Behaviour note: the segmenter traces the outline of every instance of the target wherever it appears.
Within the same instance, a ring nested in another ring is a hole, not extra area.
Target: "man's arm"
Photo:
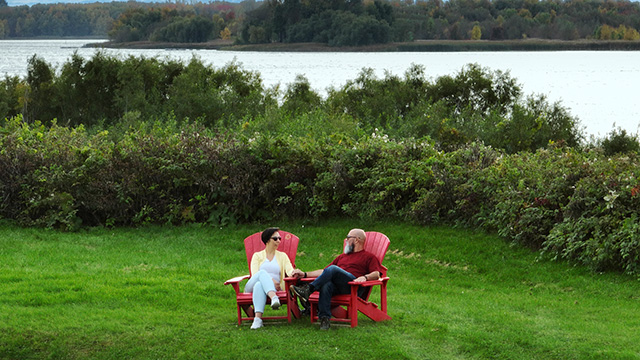
[[[380,274],[378,271],[374,271],[372,272],[364,275],[353,280],[355,282],[363,282],[371,280],[376,280],[380,278]]]
[[[316,270],[309,272],[305,272],[299,269],[295,269],[292,274],[292,276],[297,278],[312,277],[317,277],[321,275],[323,271],[323,269]]]
[[[322,273],[325,270],[323,269],[317,269],[319,270],[310,271],[312,272],[307,272],[306,275],[308,277],[319,277]]]

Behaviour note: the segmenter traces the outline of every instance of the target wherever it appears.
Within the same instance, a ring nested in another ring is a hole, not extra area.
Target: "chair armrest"
[[[251,278],[250,277],[250,275],[245,275],[241,276],[235,277],[224,282],[224,285],[232,285],[236,293],[236,294],[240,293],[239,283],[243,280]]]
[[[228,284],[238,283],[243,280],[251,278],[250,277],[250,275],[242,275],[244,276],[240,276],[232,278],[226,281],[225,281],[224,285],[230,285]]]
[[[304,278],[300,278],[300,279],[293,277],[285,277],[284,279],[285,283],[289,284],[293,284],[299,281],[304,282],[311,282],[315,280],[317,278],[309,278],[311,277]]]
[[[293,277],[286,277],[283,279],[285,283],[285,289],[281,289],[286,292],[289,293],[289,287],[297,282],[297,278]]]
[[[382,277],[382,278],[375,280],[371,280],[363,282],[359,282],[351,281],[347,284],[352,285],[365,286],[367,287],[386,284],[385,283],[389,281],[389,277]]]

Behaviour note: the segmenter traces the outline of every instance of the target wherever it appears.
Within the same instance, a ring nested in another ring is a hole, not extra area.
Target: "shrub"
[[[424,224],[445,222],[495,231],[510,241],[543,251],[558,259],[570,259],[600,270],[619,270],[637,274],[640,256],[637,216],[640,211],[640,167],[637,153],[606,157],[599,151],[582,151],[557,145],[531,153],[508,154],[480,143],[461,145],[455,151],[442,152],[430,138],[396,140],[380,131],[371,134],[330,132],[323,135],[319,127],[310,135],[277,134],[292,123],[265,133],[254,132],[249,135],[216,132],[196,122],[187,123],[170,116],[153,122],[140,120],[140,113],[128,113],[111,134],[108,130],[89,132],[82,127],[45,126],[39,122],[27,123],[20,116],[5,120],[0,128],[0,217],[19,221],[23,225],[75,230],[82,226],[142,225],[148,223],[205,223],[218,225],[289,218],[353,217],[375,221],[398,218]]]
[[[638,152],[640,149],[640,141],[637,134],[633,135],[627,134],[625,129],[618,128],[611,131],[606,138],[601,141],[601,146],[603,149],[606,156],[610,156],[618,154],[623,154],[631,152]]]
[[[482,227],[491,231],[496,231],[502,236],[515,242],[534,248],[540,248],[554,225],[563,218],[562,209],[572,194],[572,187],[583,175],[581,153],[568,149],[555,148],[547,150],[539,150],[535,153],[524,153],[497,157],[495,163],[469,173],[469,179],[461,188],[461,193],[458,197],[460,209],[466,215],[463,219],[469,224]]]
[[[25,91],[18,93],[15,80],[5,79],[3,93],[12,98],[0,101],[0,110],[12,116],[12,112],[21,111],[26,121],[40,120],[46,124],[57,118],[59,124],[74,126],[82,124],[90,127],[98,125],[108,126],[117,122],[127,113],[139,111],[144,119],[161,117],[172,113],[181,120],[202,118],[209,127],[231,127],[245,117],[263,115],[269,106],[276,106],[275,95],[263,88],[259,74],[244,70],[236,64],[231,63],[219,69],[204,64],[194,57],[187,66],[174,61],[130,57],[124,60],[98,52],[91,58],[86,60],[75,53],[69,62],[63,64],[59,75],[43,60],[35,56],[30,59],[27,80],[24,85]],[[22,109],[18,107],[20,99],[24,102]]]
[[[301,75],[297,75],[293,84],[289,85],[284,95],[284,101],[282,105],[282,110],[293,116],[300,115],[314,111],[320,107],[322,103],[322,98],[316,92],[312,90],[308,79]]]
[[[19,100],[27,85],[16,76],[11,77],[5,74],[4,80],[0,80],[0,119],[16,117],[19,114],[22,108]]]
[[[637,156],[632,157],[622,156],[611,158],[598,158],[599,154],[595,153],[584,160],[583,166],[588,174],[576,183],[574,192],[564,208],[565,218],[556,225],[545,244],[545,250],[549,251],[557,258],[565,258],[586,264],[597,270],[607,270],[611,269],[622,270],[632,273],[637,272],[639,244],[634,236],[637,232],[637,226],[634,222],[640,209],[640,190],[638,160]]]
[[[87,138],[83,128],[71,129],[54,124],[48,128],[38,122],[29,127],[20,116],[6,121],[1,142],[2,148],[0,155],[1,192],[0,216],[18,220],[27,225],[36,225],[69,229],[77,229],[81,222],[77,215],[78,203],[69,189],[76,184],[74,180],[77,170],[87,149],[84,145]]]

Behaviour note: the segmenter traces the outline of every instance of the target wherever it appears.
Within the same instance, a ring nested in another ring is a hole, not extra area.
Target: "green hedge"
[[[557,146],[531,153],[508,154],[474,142],[449,152],[439,151],[431,141],[423,139],[394,140],[383,134],[362,135],[358,137],[330,136],[319,139],[301,136],[254,133],[250,136],[217,133],[199,125],[179,125],[172,117],[161,122],[131,126],[120,133],[105,131],[88,132],[82,126],[74,128],[25,123],[20,116],[3,121],[0,131],[0,217],[17,221],[24,225],[74,230],[84,226],[113,226],[152,223],[205,223],[217,225],[288,218],[355,217],[375,220],[400,219],[422,224],[450,223],[496,231],[507,239],[542,251],[555,257],[571,259],[600,270],[613,269],[640,274],[640,227],[637,214],[640,210],[640,166],[637,153],[607,157],[602,150],[583,151]]]

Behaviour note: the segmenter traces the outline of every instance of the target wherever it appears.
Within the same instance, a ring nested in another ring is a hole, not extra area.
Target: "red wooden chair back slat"
[[[382,263],[387,251],[390,244],[390,241],[387,236],[381,233],[377,232],[366,232],[367,239],[365,243],[365,250],[372,253],[379,259],[380,263]]]

